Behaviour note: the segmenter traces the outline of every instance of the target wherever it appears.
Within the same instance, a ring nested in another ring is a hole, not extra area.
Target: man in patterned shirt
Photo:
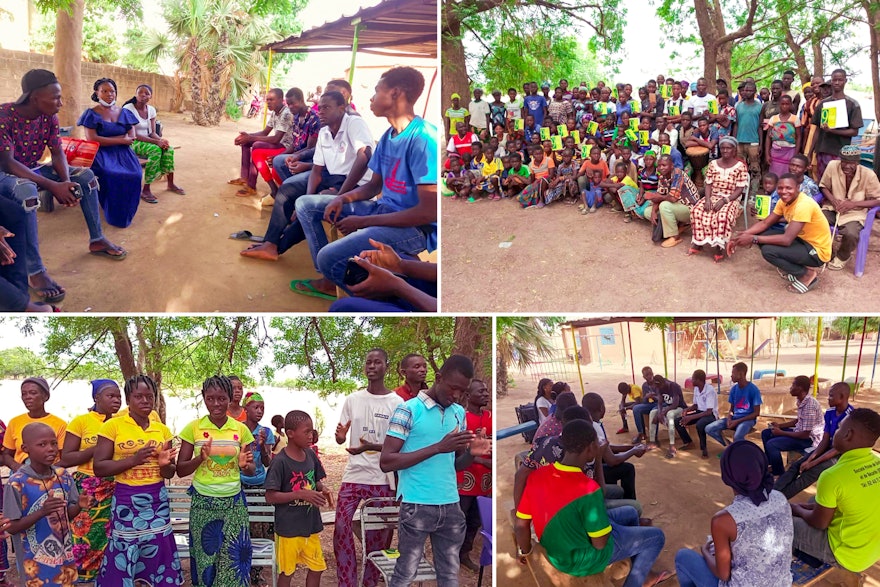
[[[771,422],[768,428],[762,431],[762,441],[774,476],[781,476],[785,471],[782,458],[782,452],[793,451],[802,452],[810,448],[815,448],[822,438],[824,426],[823,413],[817,399],[810,394],[811,381],[809,377],[803,375],[795,377],[790,389],[790,394],[797,398],[797,418],[780,423]]]
[[[317,114],[309,108],[304,99],[302,90],[295,87],[288,90],[286,94],[286,104],[292,115],[292,120],[289,134],[290,140],[285,151],[273,158],[272,180],[268,182],[272,198],[276,197],[280,184],[285,183],[296,173],[301,177],[302,189],[304,189],[308,178],[307,171],[311,168],[307,164],[311,159],[317,141],[320,124]],[[289,169],[294,166],[296,171]]]
[[[241,160],[240,177],[228,180],[228,184],[244,186],[235,195],[246,196],[256,194],[257,175],[258,171],[267,182],[271,179],[270,170],[266,162],[267,158],[278,154],[286,149],[292,120],[292,114],[285,104],[283,91],[279,88],[272,88],[267,92],[266,102],[269,114],[265,128],[252,134],[242,131],[234,138],[234,145],[241,147]]]
[[[26,210],[25,253],[29,286],[36,296],[50,304],[60,302],[65,297],[65,290],[49,276],[40,256],[36,213],[38,189],[48,191],[61,204],[67,207],[80,206],[89,231],[89,252],[121,261],[126,255],[126,251],[108,240],[102,233],[98,200],[98,183],[92,171],[85,168],[69,167],[61,146],[58,112],[62,106],[61,87],[54,73],[39,68],[27,72],[22,78],[22,94],[15,102],[0,105],[0,197],[11,200]],[[38,165],[46,147],[52,155],[51,165]]]

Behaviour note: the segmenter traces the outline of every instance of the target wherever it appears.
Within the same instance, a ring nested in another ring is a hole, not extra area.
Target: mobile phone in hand
[[[343,279],[343,283],[348,286],[355,285],[360,283],[367,279],[369,272],[352,259],[348,259]]]

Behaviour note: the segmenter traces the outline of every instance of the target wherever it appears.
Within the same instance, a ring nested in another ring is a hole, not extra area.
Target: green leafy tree
[[[15,347],[8,349],[0,350],[0,378],[12,378],[17,379],[27,377],[42,372],[45,367],[45,361],[38,355],[29,349],[22,347]]]
[[[584,3],[577,0],[443,0],[441,12],[441,41],[442,95],[448,96],[454,93],[466,94],[470,85],[470,76],[476,75],[475,63],[467,58],[464,43],[465,36],[471,34],[478,40],[509,37],[502,42],[502,46],[514,46],[536,30],[555,31],[557,38],[571,36],[572,25],[585,26],[592,31],[587,46],[594,51],[599,48],[610,58],[623,44],[623,25],[627,9],[620,0],[609,0],[599,3]],[[486,43],[487,50],[493,45]],[[521,87],[522,80],[515,87]]]
[[[496,389],[498,397],[505,397],[508,392],[508,371],[511,366],[524,370],[530,363],[543,358],[551,358],[553,354],[553,348],[551,340],[551,331],[544,318],[532,317],[511,317],[496,317],[496,346],[495,350],[496,366]]]
[[[83,35],[82,56],[84,60],[96,63],[114,63],[118,60],[122,46],[120,42],[117,28],[119,15],[113,11],[109,11],[98,5],[88,5],[85,10],[83,22]],[[54,16],[43,15],[43,22],[36,34],[30,41],[31,48],[41,52],[50,52],[55,44],[55,31],[56,25]]]

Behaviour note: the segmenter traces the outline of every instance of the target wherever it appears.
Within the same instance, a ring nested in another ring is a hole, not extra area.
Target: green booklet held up
[[[569,132],[566,125],[564,124],[559,124],[561,125],[557,125],[557,132],[560,137],[564,138],[568,136]]]
[[[596,110],[599,115],[607,115],[608,113],[608,103],[604,102],[598,102],[594,105]]]
[[[541,127],[540,130],[540,138],[542,141],[546,140],[550,140],[550,131],[549,127]]]
[[[664,84],[659,87],[661,96],[664,100],[672,97],[672,87],[664,83]]]
[[[514,129],[515,131],[524,130],[524,119],[520,118],[516,118],[518,119],[514,119]]]
[[[637,101],[633,100],[629,102],[630,107],[633,114],[637,114],[641,112],[641,106],[639,102]]]
[[[649,141],[649,131],[643,130],[638,131],[639,143],[642,146],[649,146],[650,142]]]
[[[660,151],[661,155],[667,155],[671,153],[671,146],[669,145],[661,145],[660,147]]]
[[[585,145],[581,145],[581,158],[585,160],[588,159],[593,146],[592,144],[587,144]]]
[[[671,116],[675,117],[676,116],[680,116],[681,112],[680,107],[676,105],[670,105],[668,114]]]
[[[755,198],[756,215],[758,219],[763,219],[767,218],[770,212],[770,208],[771,196],[767,195],[756,195]]]
[[[718,104],[717,100],[709,100],[707,103],[707,108],[709,113],[715,115],[717,115],[719,112]]]
[[[638,131],[639,129],[639,120],[635,118],[630,118],[629,121],[629,129],[634,131]]]
[[[625,135],[630,142],[630,144],[636,143],[638,140],[638,135],[636,131],[630,130],[629,129],[625,131]]]
[[[821,112],[820,119],[823,125],[827,124],[829,128],[836,128],[837,111],[837,107],[832,107],[824,106]]]
[[[558,135],[554,135],[550,138],[552,147],[553,151],[559,151],[563,149],[562,137]]]
[[[572,130],[570,134],[574,139],[575,145],[577,145],[581,142],[580,133],[578,130]]]
[[[594,121],[590,121],[587,125],[586,130],[588,134],[592,135],[596,135],[599,131],[599,127],[598,123]]]

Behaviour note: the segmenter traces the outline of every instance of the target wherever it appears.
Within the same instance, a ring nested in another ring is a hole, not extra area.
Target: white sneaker
[[[828,269],[835,271],[843,270],[847,262],[847,261],[840,260],[836,255],[827,265]]]

